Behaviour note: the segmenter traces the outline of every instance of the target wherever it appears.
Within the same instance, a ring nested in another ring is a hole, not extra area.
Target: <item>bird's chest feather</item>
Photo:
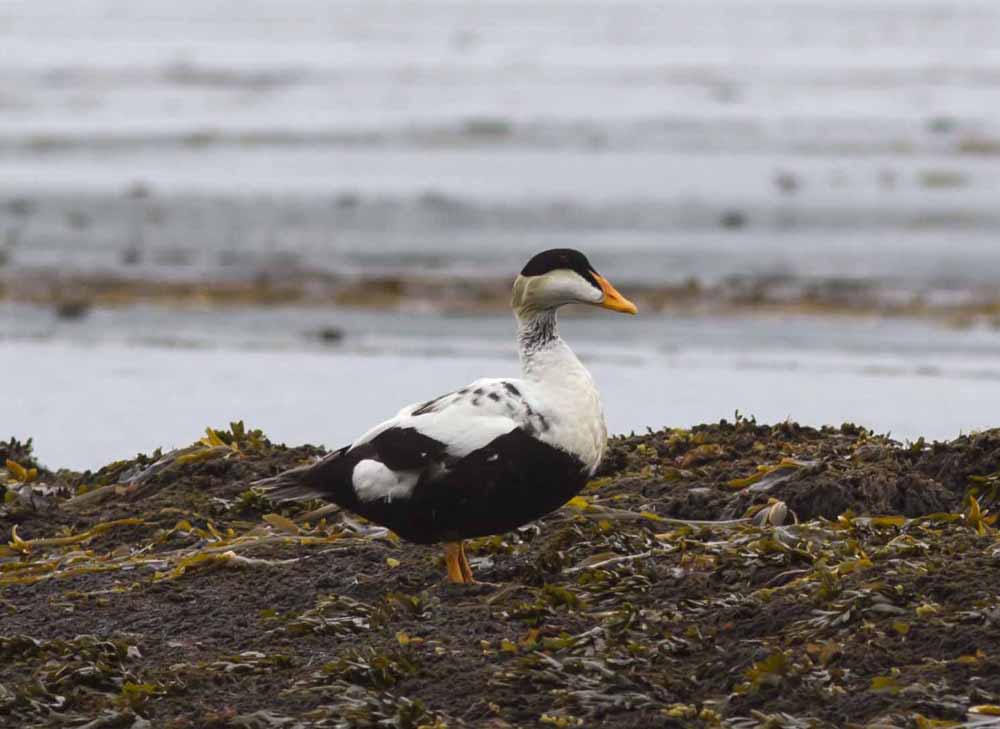
[[[548,428],[536,435],[540,440],[563,450],[577,457],[592,475],[603,458],[607,440],[607,430],[601,400],[598,392],[589,378],[555,387],[540,387],[537,393],[538,402],[537,409],[545,418]]]

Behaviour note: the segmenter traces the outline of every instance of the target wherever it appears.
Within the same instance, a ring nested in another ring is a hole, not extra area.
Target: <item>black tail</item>
[[[292,501],[299,501],[311,499],[319,499],[330,500],[331,495],[329,485],[324,488],[323,479],[319,476],[328,469],[329,465],[348,451],[351,446],[347,446],[324,457],[315,463],[287,470],[275,476],[251,482],[250,487],[263,491],[266,498],[273,502]]]

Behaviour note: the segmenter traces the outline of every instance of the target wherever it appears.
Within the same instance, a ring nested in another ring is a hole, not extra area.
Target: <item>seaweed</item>
[[[24,465],[27,468],[37,468],[38,464],[33,455],[33,439],[29,438],[23,443],[12,437],[7,442],[0,441],[0,461],[14,461]]]
[[[283,447],[239,423],[213,430],[187,448],[120,461],[92,473],[48,472],[23,449],[10,453],[4,483],[15,495],[0,511],[0,724],[23,727],[286,727],[724,727],[730,729],[889,726],[911,727],[995,726],[1000,712],[1000,615],[993,588],[1000,576],[1000,539],[996,512],[1000,486],[1000,431],[984,431],[948,442],[900,444],[858,426],[814,429],[787,422],[769,427],[739,416],[734,421],[613,438],[602,470],[580,495],[555,513],[513,532],[470,541],[468,550],[481,585],[455,586],[442,582],[439,549],[410,545],[348,513],[316,504],[276,508],[247,484],[322,454],[318,447]]]

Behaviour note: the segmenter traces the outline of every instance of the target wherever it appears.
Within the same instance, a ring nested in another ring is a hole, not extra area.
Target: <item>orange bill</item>
[[[600,286],[604,294],[604,298],[599,305],[604,308],[619,312],[631,314],[637,314],[637,306],[619,293],[610,282],[598,274],[594,273],[592,274]]]

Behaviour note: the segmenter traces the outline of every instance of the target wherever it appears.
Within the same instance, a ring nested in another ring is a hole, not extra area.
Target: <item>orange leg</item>
[[[452,582],[461,584],[466,582],[465,575],[462,565],[464,561],[463,547],[461,542],[448,542],[444,544],[445,559],[448,579]]]
[[[476,581],[473,576],[473,574],[465,553],[464,546],[464,542],[459,542],[459,550],[460,566],[463,578],[466,583],[475,583]]]

